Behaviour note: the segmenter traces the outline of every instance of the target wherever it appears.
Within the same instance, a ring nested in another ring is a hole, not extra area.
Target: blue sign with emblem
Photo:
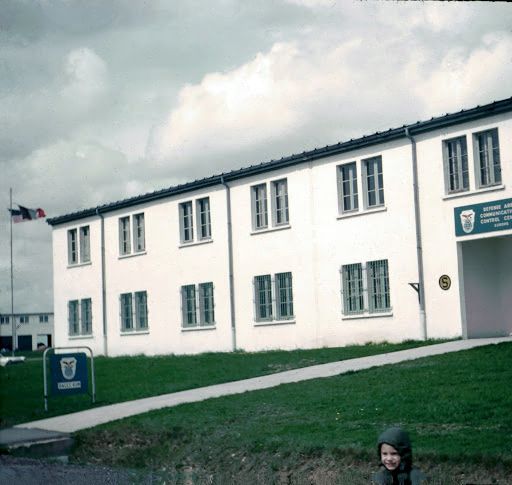
[[[454,208],[455,228],[456,236],[464,236],[489,232],[512,229],[512,198],[500,200]]]
[[[50,356],[50,366],[52,386],[52,394],[76,394],[88,392],[88,376],[87,357],[85,353],[70,353],[68,354],[54,354]]]

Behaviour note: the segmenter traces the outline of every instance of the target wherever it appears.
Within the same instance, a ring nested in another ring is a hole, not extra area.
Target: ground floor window
[[[377,260],[364,263],[345,264],[341,268],[341,286],[343,315],[353,315],[381,313],[389,312],[391,307],[389,281],[388,260]]]
[[[140,331],[148,330],[148,316],[147,295],[147,291],[139,291],[132,293],[124,293],[120,295],[121,332]]]
[[[70,336],[91,335],[92,333],[92,301],[89,297],[81,300],[72,300],[68,302],[68,332]]]
[[[255,319],[256,322],[263,322],[277,320],[285,320],[294,318],[292,276],[292,272],[276,273],[273,278],[271,274],[255,276],[253,282],[254,287]]]
[[[212,282],[206,282],[204,283],[185,285],[181,287],[182,323],[183,328],[189,328],[211,326],[215,325],[214,298],[214,287]]]

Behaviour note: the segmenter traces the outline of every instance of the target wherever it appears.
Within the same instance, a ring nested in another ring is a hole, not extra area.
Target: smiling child
[[[424,483],[425,477],[420,470],[413,468],[412,463],[412,451],[410,439],[407,432],[397,427],[392,427],[383,432],[378,439],[378,455],[380,459],[381,469],[373,476],[373,482],[378,485],[417,485]]]

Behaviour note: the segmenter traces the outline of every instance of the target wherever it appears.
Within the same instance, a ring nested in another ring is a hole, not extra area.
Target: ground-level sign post
[[[88,375],[87,356],[85,352],[75,352],[79,349],[83,349],[88,351],[90,355],[91,367],[91,394],[92,403],[95,404],[95,386],[94,359],[92,349],[86,346],[77,346],[73,347],[57,347],[46,349],[43,355],[44,400],[45,411],[48,411],[48,390],[47,353],[49,353],[51,381],[51,395],[68,395],[85,393],[89,394]],[[64,353],[56,353],[55,350],[68,351]]]

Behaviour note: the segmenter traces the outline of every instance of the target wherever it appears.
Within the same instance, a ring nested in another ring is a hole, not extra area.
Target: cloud
[[[83,47],[72,51],[66,56],[64,70],[67,77],[67,81],[62,90],[62,100],[65,105],[72,103],[76,110],[89,110],[94,103],[99,103],[107,91],[107,67],[105,62],[90,48]]]
[[[436,69],[427,72],[420,66],[413,66],[411,76],[417,97],[422,97],[426,109],[432,113],[437,113],[471,107],[491,101],[510,96],[508,84],[512,76],[512,34],[504,32],[485,35],[481,40],[480,46],[469,52],[461,47],[450,49],[442,59]]]

